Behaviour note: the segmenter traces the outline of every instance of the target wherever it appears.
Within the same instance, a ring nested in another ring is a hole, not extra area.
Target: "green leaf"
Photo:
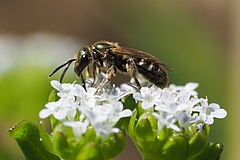
[[[45,149],[49,152],[55,154],[54,149],[53,151],[53,146],[52,142],[51,137],[46,131],[43,124],[43,121],[39,121],[39,128],[40,132],[39,130],[40,136],[42,141],[41,141]]]
[[[122,102],[123,100],[124,106],[125,109],[129,109],[133,111],[136,107],[136,103],[135,100],[132,95],[128,95],[128,96],[123,97]]]
[[[89,142],[91,143],[86,144],[80,151],[76,159],[77,160],[103,160],[103,158],[97,147],[97,145],[93,142]]]
[[[126,109],[130,109],[132,112],[136,107],[136,103],[132,96],[133,95],[128,95],[126,96],[121,99],[124,105],[125,110]],[[117,123],[115,126],[118,128],[123,128],[127,129],[129,124],[130,118],[131,117],[123,117],[125,118],[121,118]]]
[[[210,126],[206,124],[204,124],[203,129],[203,130],[206,134],[206,136],[208,136],[210,132]]]
[[[34,160],[32,159],[41,160],[60,160],[60,158],[46,151],[46,150],[43,146],[40,140],[39,131],[39,130],[38,126],[30,122],[30,121],[25,120],[20,122],[14,126],[8,131],[8,135],[16,140],[24,155],[27,160]]]
[[[144,113],[147,111],[142,108],[142,104],[143,103],[139,102],[138,101],[137,105],[136,109],[137,107],[138,117],[139,117]]]
[[[56,119],[55,119],[53,115],[52,115],[48,118],[50,118],[51,126],[52,130],[56,129],[54,128],[62,124],[61,121],[60,121]]]
[[[65,159],[69,159],[70,157],[74,157],[74,153],[70,147],[68,143],[67,137],[64,133],[62,125],[58,125],[54,130],[52,134],[52,138],[53,148],[56,153],[61,157]]]
[[[169,135],[172,134],[171,130],[165,126],[160,130],[160,132],[158,134],[157,138],[158,138],[160,142],[161,140],[164,144],[167,140]]]
[[[128,127],[128,133],[132,139],[136,142],[136,135],[135,126],[137,122],[137,115],[138,113],[136,109],[134,112],[133,110],[133,113],[130,119],[130,121]]]
[[[56,90],[52,90],[52,91],[49,96],[48,98],[48,102],[55,102],[57,99],[57,91]]]
[[[204,132],[199,132],[195,134],[189,141],[188,158],[192,159],[193,158],[201,154],[205,147],[206,147],[207,141],[206,133]]]
[[[151,141],[155,139],[155,134],[154,134],[151,122],[149,118],[149,114],[150,113],[146,112],[145,113],[141,115],[137,123],[136,128],[136,132],[137,138],[142,140],[143,141]]]
[[[209,142],[211,143],[208,143],[206,148],[205,149],[202,154],[195,158],[193,159],[196,160],[219,160],[220,158],[220,156],[223,150],[223,145],[220,143],[215,143]]]
[[[115,134],[110,134],[106,140],[104,141],[102,146],[101,147],[101,151],[103,154],[104,159],[110,159],[118,155],[122,152],[126,145],[126,136],[123,132],[119,132]]]
[[[153,160],[157,159],[157,160],[161,159],[162,155],[161,156],[162,151],[162,147],[163,147],[165,141],[160,141],[160,140],[156,138],[152,141],[143,141],[140,139],[139,138],[137,142],[135,142],[137,145],[137,147],[142,156],[143,156],[145,160]]]
[[[176,135],[169,138],[164,145],[162,149],[163,150],[162,154],[165,159],[168,160],[185,160],[187,159],[188,143],[184,136],[180,135]]]
[[[81,136],[81,138],[79,142],[79,146],[83,146],[90,142],[95,142],[97,138],[96,133],[94,129],[95,128],[89,128],[91,129],[87,129],[85,133]]]

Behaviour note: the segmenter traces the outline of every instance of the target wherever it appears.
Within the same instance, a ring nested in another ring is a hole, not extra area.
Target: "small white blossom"
[[[72,127],[74,134],[77,140],[80,140],[81,135],[85,133],[87,129],[88,125],[89,126],[89,121],[87,119],[83,121],[79,120],[81,121],[67,121],[62,124],[66,126]]]
[[[136,92],[138,88],[136,87],[138,86],[134,86],[130,83],[131,84],[127,83],[124,83],[120,85],[120,89],[123,91],[126,91],[131,93],[132,94]]]
[[[39,116],[41,118],[45,118],[51,115],[55,116],[53,117],[61,121],[64,121],[66,119],[73,119],[76,112],[76,109],[77,107],[74,102],[72,98],[68,99],[68,98],[64,99],[60,99],[59,101],[54,102],[50,102],[45,105],[46,107],[46,108],[40,111]]]
[[[153,92],[147,87],[143,87],[140,89],[140,93],[138,92],[133,94],[133,98],[138,101],[141,101],[142,103],[142,107],[143,109],[147,109],[153,107],[154,105],[161,104],[160,94],[162,94],[157,90],[158,91],[153,91]]]
[[[124,91],[117,87],[116,88],[114,84],[112,87],[113,88],[108,88],[108,90],[104,90],[106,91],[102,93],[102,95],[97,99],[100,101],[105,101],[109,102],[114,101],[118,101],[124,97],[125,96],[131,94],[131,92],[129,91]]]
[[[66,83],[62,84],[58,81],[54,80],[50,82],[53,87],[54,88],[58,91],[59,91],[57,94],[59,97],[64,98],[67,96],[74,96],[75,90],[74,85],[76,84],[72,83],[74,84]]]
[[[200,104],[202,105],[199,105],[193,108],[193,111],[199,112],[199,116],[201,120],[207,124],[211,125],[212,123],[213,125],[214,119],[215,118],[219,118],[221,119],[226,117],[227,116],[227,112],[223,109],[221,109],[219,105],[215,103],[210,103],[212,104],[208,105],[208,100],[206,99],[200,99]]]
[[[79,109],[87,118],[90,122],[92,126],[95,130],[97,135],[100,136],[104,137],[109,134],[118,132],[119,130],[118,128],[114,128],[112,123],[109,123],[109,120],[107,116],[103,114],[103,110],[97,110],[100,112],[93,112],[90,108],[86,108],[80,107]]]
[[[159,131],[165,126],[179,132],[180,130],[180,128],[176,125],[175,124],[176,120],[176,116],[175,118],[174,115],[169,114],[166,112],[160,112],[159,114],[154,112],[154,113],[151,114],[158,120],[158,129]]]
[[[197,96],[198,94],[195,90],[199,85],[198,83],[190,82],[188,83],[184,86],[177,86],[173,84],[169,85],[169,89],[173,91],[173,92],[177,92],[185,90],[186,91],[191,95],[193,96]]]
[[[87,108],[79,107],[78,109],[87,117],[94,128],[97,134],[97,135],[102,136],[110,134],[110,133],[114,133],[119,131],[119,129],[113,127],[118,122],[120,118],[127,117],[131,116],[132,113],[133,112],[128,109],[123,110],[123,105],[120,101],[114,102],[113,100],[113,102],[102,104],[104,105],[99,105],[95,106],[92,110]]]
[[[92,108],[97,104],[96,95],[94,95],[94,94],[96,90],[96,88],[87,88],[87,93],[82,86],[81,86],[77,88],[80,89],[76,91],[78,91],[78,95],[77,93],[76,96],[79,100],[80,105],[83,106],[87,107]]]

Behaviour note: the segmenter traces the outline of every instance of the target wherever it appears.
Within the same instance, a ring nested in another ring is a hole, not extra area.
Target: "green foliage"
[[[24,155],[27,160],[34,160],[32,159],[41,160],[61,160],[58,157],[46,151],[46,150],[43,146],[40,140],[39,131],[39,130],[38,126],[34,124],[29,121],[24,121],[20,122],[14,126],[9,130],[8,135],[16,140]]]
[[[182,134],[182,132],[178,133],[164,126],[158,133],[156,125],[156,119],[147,111],[144,112],[140,109],[140,116],[138,116],[138,110],[136,109],[133,114],[130,120],[129,125],[128,132],[130,136],[133,140],[139,151],[142,155],[145,160],[168,160],[172,159],[177,160],[200,160],[204,159],[209,160],[218,160],[223,149],[222,144],[218,143],[206,143],[209,135],[210,128],[208,125],[204,125],[202,130],[196,130],[196,124],[191,125],[186,128]]]

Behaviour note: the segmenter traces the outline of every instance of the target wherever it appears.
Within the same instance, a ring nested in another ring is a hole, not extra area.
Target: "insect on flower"
[[[62,73],[60,77],[60,82],[61,82],[67,70],[72,62],[75,62],[74,69],[75,72],[82,82],[85,88],[85,81],[83,77],[82,71],[86,68],[86,77],[88,78],[93,77],[93,85],[95,81],[97,73],[102,72],[106,73],[106,77],[102,81],[98,87],[96,92],[100,89],[110,80],[112,76],[115,76],[117,71],[121,73],[128,74],[132,78],[133,78],[137,86],[140,88],[141,86],[137,78],[138,72],[147,80],[159,87],[162,88],[166,87],[168,83],[168,76],[165,70],[166,69],[171,71],[171,68],[162,62],[151,55],[145,52],[130,48],[120,46],[116,43],[107,41],[98,41],[91,46],[87,46],[83,47],[76,53],[75,58],[69,60],[63,64],[54,69],[49,75],[49,78],[60,69],[65,66],[66,66]]]

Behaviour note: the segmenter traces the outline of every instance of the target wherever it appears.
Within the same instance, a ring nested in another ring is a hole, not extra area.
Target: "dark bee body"
[[[167,74],[164,69],[164,68],[170,70],[172,69],[154,57],[144,52],[137,50],[129,48],[121,47],[122,54],[127,58],[124,59],[132,59],[132,60],[136,66],[138,73],[142,74],[144,78],[148,80],[152,83],[161,88],[167,87],[166,86],[168,82],[168,78]],[[125,63],[121,63],[123,64],[127,64],[127,62]],[[127,54],[127,55],[124,54],[128,53]]]
[[[86,74],[88,78],[92,76],[95,81],[96,72],[101,71],[106,73],[106,78],[100,83],[99,88],[102,88],[105,83],[109,80],[115,75],[117,71],[128,75],[135,80],[136,83],[139,88],[141,87],[139,82],[137,78],[138,73],[142,74],[144,78],[161,88],[165,88],[168,82],[168,77],[165,69],[170,70],[172,69],[151,55],[149,54],[135,49],[123,47],[120,46],[116,43],[105,41],[100,41],[95,43],[90,47],[82,47],[79,51],[75,56],[76,58],[72,59],[58,67],[48,76],[51,76],[57,71],[64,66],[67,65],[60,78],[60,83],[66,71],[72,62],[75,61],[74,70],[78,77],[80,77],[84,85],[84,81],[83,77],[82,72],[86,67]]]

